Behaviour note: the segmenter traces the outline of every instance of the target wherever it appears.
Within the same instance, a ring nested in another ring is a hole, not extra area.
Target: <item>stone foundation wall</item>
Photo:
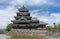
[[[13,29],[7,33],[5,34],[14,35],[19,35],[17,36],[22,35],[34,36],[45,36],[47,31],[48,30],[37,30],[31,29],[33,30],[27,29]]]
[[[47,30],[46,35],[49,36],[60,36],[60,30],[54,30],[56,31],[52,30]]]

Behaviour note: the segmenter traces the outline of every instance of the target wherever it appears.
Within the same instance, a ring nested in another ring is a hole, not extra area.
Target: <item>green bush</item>
[[[46,29],[49,30],[53,30],[53,27],[51,26],[47,26]]]
[[[12,23],[9,23],[7,26],[6,30],[9,31],[12,29]]]
[[[56,29],[59,30],[60,30],[60,23],[56,25]]]

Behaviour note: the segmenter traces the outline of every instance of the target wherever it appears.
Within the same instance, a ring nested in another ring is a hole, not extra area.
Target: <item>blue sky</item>
[[[5,28],[8,23],[11,23],[11,20],[14,20],[14,16],[16,16],[16,12],[18,12],[18,8],[19,8],[24,5],[26,7],[30,9],[31,15],[33,17],[37,17],[40,21],[44,21],[45,22],[49,24],[47,25],[53,25],[54,22],[59,23],[60,23],[60,0],[0,0],[0,28]]]

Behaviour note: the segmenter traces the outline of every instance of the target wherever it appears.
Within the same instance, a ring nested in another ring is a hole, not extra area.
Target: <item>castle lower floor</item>
[[[13,26],[13,29],[46,29],[46,27],[42,26],[44,27],[36,26]]]

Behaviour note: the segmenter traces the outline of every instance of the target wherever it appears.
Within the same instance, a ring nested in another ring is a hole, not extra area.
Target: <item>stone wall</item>
[[[7,33],[5,31],[6,34],[13,35],[23,35],[34,36],[45,36],[47,31],[48,30],[37,30],[31,29],[33,30],[27,29],[13,29]]]
[[[47,30],[46,35],[49,36],[60,36],[60,30],[54,30],[56,31],[52,30]]]

